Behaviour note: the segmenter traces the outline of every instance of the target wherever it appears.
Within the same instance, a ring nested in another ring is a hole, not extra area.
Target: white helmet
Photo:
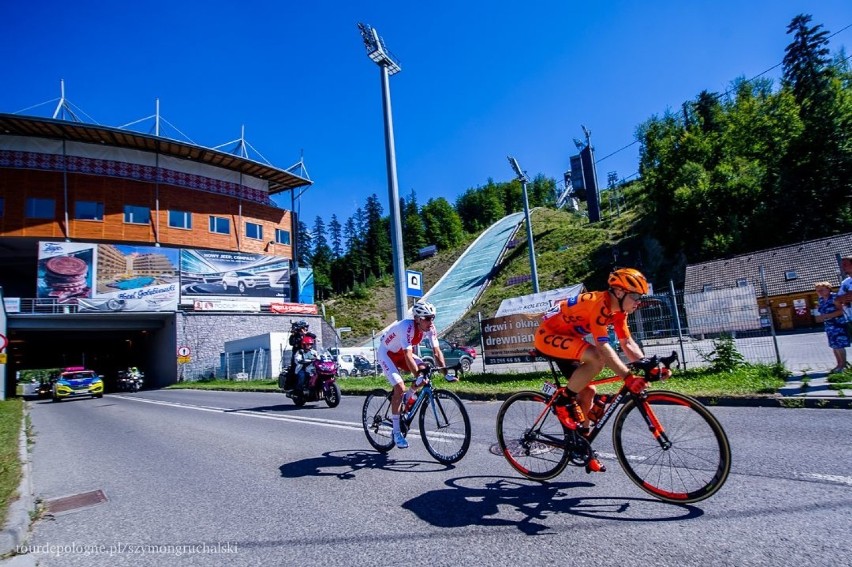
[[[436,310],[433,304],[426,302],[419,301],[413,304],[412,310],[414,316],[419,318],[428,317],[435,317],[436,314]]]

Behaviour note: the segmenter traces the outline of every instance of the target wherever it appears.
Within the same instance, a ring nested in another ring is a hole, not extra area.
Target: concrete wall
[[[310,330],[317,335],[317,350],[321,351],[330,346],[334,346],[336,336],[330,326],[319,316],[272,314],[268,313],[212,314],[198,312],[179,312],[175,320],[177,347],[188,346],[191,352],[191,362],[177,366],[177,380],[197,380],[209,377],[212,371],[219,376],[220,354],[225,351],[225,343],[269,333],[288,333],[293,321],[304,320],[309,324]]]

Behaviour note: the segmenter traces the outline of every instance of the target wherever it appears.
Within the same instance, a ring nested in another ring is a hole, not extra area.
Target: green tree
[[[811,25],[811,15],[800,14],[793,18],[786,32],[793,35],[793,41],[787,46],[784,61],[784,87],[791,90],[799,107],[799,114],[803,127],[801,134],[791,142],[789,158],[782,179],[781,191],[787,196],[786,214],[780,218],[788,233],[804,240],[830,232],[838,232],[852,227],[847,221],[852,214],[852,131],[852,119],[846,103],[849,97],[849,83],[843,80],[844,71],[830,60],[828,44],[828,32],[819,25]],[[813,218],[826,219],[827,223],[814,223]]]
[[[455,209],[457,213],[463,220],[464,230],[471,233],[479,232],[506,215],[505,199],[506,195],[502,188],[489,179],[487,184],[483,187],[468,189],[457,199]]]
[[[408,200],[403,200],[401,206],[402,218],[404,261],[407,264],[417,259],[419,250],[428,244],[426,241],[426,229],[417,204],[415,191],[412,189]]]
[[[313,243],[314,247],[311,258],[311,264],[313,268],[315,291],[318,299],[324,299],[333,290],[332,286],[331,273],[332,253],[325,232],[325,225],[323,219],[318,215],[315,220],[313,234]]]
[[[313,246],[312,243],[312,238],[307,226],[301,220],[297,220],[297,234],[295,235],[296,249],[296,255],[300,266],[310,266]]]
[[[461,219],[456,211],[448,201],[442,197],[429,200],[422,210],[423,219],[426,226],[426,235],[429,242],[435,244],[438,248],[443,250],[456,246],[463,240],[464,236]]]
[[[556,189],[556,183],[555,179],[546,177],[542,174],[537,174],[528,186],[528,196],[530,208],[539,206],[550,207],[554,206],[557,198]]]
[[[366,222],[365,245],[365,250],[370,272],[374,277],[378,278],[389,272],[392,255],[388,224],[383,218],[383,210],[378,198],[374,193],[366,200],[365,211]]]
[[[329,223],[329,234],[331,241],[331,250],[333,258],[338,259],[343,255],[342,240],[342,227],[335,214],[333,214]]]

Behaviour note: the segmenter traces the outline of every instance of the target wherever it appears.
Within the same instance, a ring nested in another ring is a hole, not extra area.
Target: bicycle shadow
[[[669,504],[658,500],[642,498],[574,497],[568,495],[576,489],[594,487],[590,482],[571,482],[541,483],[524,479],[498,476],[471,476],[449,479],[445,483],[449,488],[430,491],[419,495],[404,503],[403,507],[435,527],[450,528],[473,526],[514,526],[526,535],[540,535],[552,529],[544,522],[550,515],[565,514],[617,521],[643,522],[666,522],[697,518],[705,513],[695,506]],[[520,520],[515,519],[519,513],[523,516]]]
[[[314,457],[285,463],[279,467],[282,478],[319,477],[336,477],[342,480],[351,480],[356,478],[356,473],[363,469],[372,469],[379,468],[393,472],[420,473],[431,473],[455,469],[453,465],[445,465],[432,461],[425,461],[409,459],[391,459],[388,454],[367,450],[341,451],[328,451],[318,457]]]
[[[279,413],[302,412],[309,412],[312,410],[330,410],[334,408],[328,408],[324,401],[321,400],[316,402],[308,402],[303,406],[297,406],[292,403],[288,403],[284,402],[279,404],[262,406],[224,409],[222,413],[256,412],[260,413],[271,412]]]

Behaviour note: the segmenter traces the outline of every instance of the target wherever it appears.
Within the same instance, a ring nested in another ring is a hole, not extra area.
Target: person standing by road
[[[846,277],[842,281],[839,289],[836,295],[835,304],[838,308],[843,310],[848,321],[852,321],[852,255],[847,255],[841,259],[840,265],[842,270]]]
[[[836,304],[836,294],[832,293],[830,283],[826,281],[814,283],[818,298],[818,305],[817,310],[819,314],[815,316],[816,322],[823,322],[829,346],[833,351],[836,361],[836,366],[829,371],[830,374],[844,371],[847,364],[846,348],[850,347],[850,338],[846,329],[847,320],[843,312]]]
[[[402,370],[417,374],[423,363],[413,352],[413,347],[425,340],[431,343],[435,359],[440,368],[446,366],[443,354],[440,348],[434,323],[436,309],[431,303],[419,301],[412,306],[413,319],[405,319],[394,324],[382,335],[377,353],[378,359],[388,381],[393,389],[391,401],[392,423],[394,442],[398,448],[407,448],[408,444],[400,429],[400,416],[404,390],[404,381],[401,375]],[[441,372],[446,376],[448,371],[445,369]]]

